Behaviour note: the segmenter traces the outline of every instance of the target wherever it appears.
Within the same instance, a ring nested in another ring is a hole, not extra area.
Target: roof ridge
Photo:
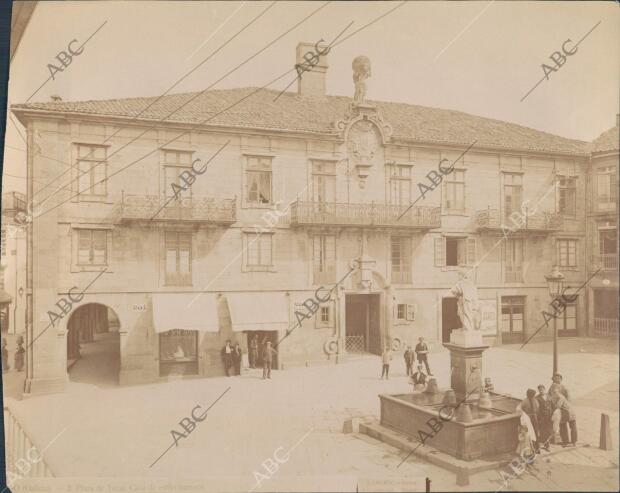
[[[190,91],[162,95],[76,101],[37,102],[11,105],[12,110],[40,109],[55,112],[73,112],[92,115],[133,117],[137,114],[141,119],[151,121],[158,119],[162,121],[204,122],[205,116],[214,113],[213,125],[284,129],[313,132],[332,131],[333,119],[344,118],[345,105],[353,101],[352,97],[340,95],[329,95],[314,97],[298,95],[296,91],[281,92],[275,89],[254,86]],[[580,154],[588,152],[585,148],[588,143],[582,140],[569,138],[520,124],[458,110],[393,101],[367,100],[385,113],[383,118],[393,126],[395,136],[432,142],[465,143],[477,139],[481,146],[486,146],[526,150]],[[249,92],[252,97],[245,97],[235,111],[219,111],[230,103],[227,98]],[[176,101],[182,102],[187,97],[187,103],[180,109],[175,109],[172,103]],[[281,94],[277,100],[271,98],[271,94]],[[319,104],[326,100],[337,104]]]

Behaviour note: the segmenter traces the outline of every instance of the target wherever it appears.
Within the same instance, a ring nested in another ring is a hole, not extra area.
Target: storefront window
[[[176,329],[159,334],[160,352],[161,373],[166,375],[175,373],[186,374],[197,374],[197,358],[198,336],[197,331]]]

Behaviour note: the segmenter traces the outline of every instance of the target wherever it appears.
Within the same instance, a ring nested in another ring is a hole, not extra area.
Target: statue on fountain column
[[[467,271],[461,270],[459,273],[459,280],[450,292],[457,297],[458,309],[458,315],[464,331],[479,331],[481,322],[480,309],[478,297],[477,288],[470,279]]]
[[[368,57],[364,56],[358,56],[352,61],[353,75],[353,80],[355,85],[354,104],[364,104],[366,96],[366,79],[370,78],[371,72],[370,61]]]

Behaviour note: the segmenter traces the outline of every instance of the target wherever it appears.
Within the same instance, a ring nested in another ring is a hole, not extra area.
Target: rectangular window
[[[180,178],[182,172],[191,170],[191,159],[192,153],[185,151],[174,151],[164,150],[165,194],[166,199],[176,196],[182,199],[186,199],[191,197],[191,185],[187,186]],[[169,206],[178,206],[177,201],[171,201]],[[175,186],[173,189],[173,183]]]
[[[331,283],[336,282],[336,256],[335,235],[317,235],[313,237],[313,270],[314,284]]]
[[[78,229],[78,265],[85,266],[100,266],[107,265],[107,230],[100,230]]]
[[[391,238],[391,250],[392,282],[399,283],[411,283],[411,240],[409,237],[393,236]]]
[[[445,183],[444,208],[448,210],[459,211],[465,211],[465,170],[459,170],[455,169],[451,174],[444,178]]]
[[[446,238],[446,266],[460,266],[466,264],[465,257],[465,238]]]
[[[411,202],[411,166],[401,165],[392,165],[390,168],[390,181],[389,185],[390,195],[390,203],[394,205],[409,205]]]
[[[312,187],[313,201],[316,203],[336,203],[336,176],[335,163],[327,161],[312,161]]]
[[[198,374],[198,360],[197,356],[198,340],[198,331],[176,329],[159,334],[160,362],[160,373],[162,376],[184,374]]]
[[[253,233],[249,233],[246,235],[247,245],[247,261],[246,266],[254,270],[268,270],[272,265],[272,234],[262,233],[263,234]]]
[[[246,201],[250,204],[268,204],[272,203],[272,166],[270,157],[261,157],[247,156],[246,181],[247,190]]]
[[[617,196],[617,177],[615,167],[611,166],[611,167],[600,168],[597,170],[596,185],[596,196],[597,210],[603,211],[614,210],[616,206]]]
[[[577,179],[574,177],[560,177],[557,178],[558,194],[557,196],[558,200],[557,208],[558,212],[565,215],[574,216],[576,215],[576,190]]]
[[[577,319],[577,301],[575,300],[574,302],[566,304],[564,309],[562,313],[558,314],[558,327],[559,335],[571,335],[576,333],[577,327],[576,323]]]
[[[315,328],[334,328],[335,312],[335,302],[331,300],[324,303],[322,303],[318,310],[317,315],[315,319]]]
[[[512,238],[505,241],[504,256],[505,282],[510,283],[519,283],[523,282],[523,270],[524,248],[524,240],[521,238]]]
[[[87,199],[94,196],[104,197],[107,193],[107,157],[107,147],[103,146],[91,145],[77,144],[77,158],[76,162],[78,197],[83,197]]]
[[[189,285],[192,283],[191,274],[192,252],[192,237],[191,233],[168,231],[165,234],[165,250],[166,254],[165,263],[165,272],[166,284],[171,285]]]
[[[476,261],[476,238],[445,237],[435,238],[435,266],[453,266],[474,265]]]
[[[617,229],[610,229],[608,230],[599,230],[599,242],[600,264],[604,270],[617,270]]]
[[[406,320],[407,316],[407,305],[405,304],[397,304],[397,319],[400,320]]]
[[[577,240],[573,240],[557,239],[557,262],[560,267],[577,267]]]
[[[504,193],[504,217],[506,221],[513,212],[521,212],[522,196],[522,174],[507,173],[503,173]]]
[[[524,327],[525,297],[515,296],[510,297],[501,297],[501,318],[502,342],[507,343],[523,342]]]

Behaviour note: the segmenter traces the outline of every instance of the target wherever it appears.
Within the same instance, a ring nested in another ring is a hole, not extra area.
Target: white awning
[[[158,293],[152,295],[153,317],[153,325],[156,333],[164,332],[175,329],[193,330],[207,332],[219,332],[218,302],[216,294],[208,293]]]
[[[232,293],[226,294],[231,318],[233,331],[237,332],[251,330],[287,330],[289,321],[288,318],[288,307],[286,298],[283,293],[257,292],[255,293]]]

